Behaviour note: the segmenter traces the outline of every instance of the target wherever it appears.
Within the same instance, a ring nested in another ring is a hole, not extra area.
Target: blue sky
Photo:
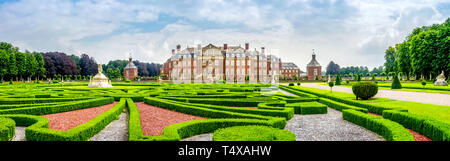
[[[371,68],[384,64],[384,52],[388,46],[398,44],[416,27],[442,22],[450,16],[450,0],[397,0],[376,1],[370,0],[279,0],[275,1],[263,0],[259,1],[253,0],[139,0],[132,1],[106,0],[0,0],[0,40],[12,43],[22,50],[39,51],[58,51],[78,55],[85,53],[93,57],[100,63],[106,63],[110,60],[127,58],[128,53],[132,53],[134,58],[141,61],[163,63],[170,55],[170,50],[180,43],[183,47],[209,44],[222,45],[226,43],[230,45],[241,45],[249,41],[251,49],[266,46],[266,51],[279,56],[286,62],[295,62],[303,71],[311,58],[311,50],[316,49],[319,62],[325,67],[332,60],[342,66],[367,66]]]

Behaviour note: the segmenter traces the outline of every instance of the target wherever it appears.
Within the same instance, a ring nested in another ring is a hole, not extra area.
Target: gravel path
[[[383,141],[384,139],[380,136],[364,128],[344,120],[343,120],[341,112],[331,108],[328,108],[328,114],[303,115],[299,115],[295,114],[293,118],[287,122],[286,129],[296,134],[296,140],[299,141]]]
[[[25,128],[27,127],[20,126],[16,126],[15,131],[15,135],[12,139],[11,141],[26,141],[25,134]]]
[[[394,99],[396,100],[407,101],[424,103],[440,105],[450,106],[450,94],[432,93],[419,92],[405,91],[387,90],[379,89],[377,95],[374,97],[387,98]],[[309,87],[329,90],[330,88],[328,86],[319,84],[320,83],[303,83],[301,86]],[[335,86],[334,88],[333,86],[333,91],[344,92],[349,93],[353,93],[351,87],[349,87]]]
[[[198,135],[183,139],[180,141],[213,141],[212,136],[213,138],[213,133],[208,133],[204,134]]]
[[[119,115],[119,119],[112,122],[108,125],[101,131],[90,139],[90,141],[127,141],[128,139],[128,113],[124,112],[123,113]]]

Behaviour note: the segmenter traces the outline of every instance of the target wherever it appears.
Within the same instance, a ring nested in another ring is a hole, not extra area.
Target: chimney
[[[176,47],[178,52],[181,50],[181,45],[178,44]]]
[[[264,54],[265,52],[265,47],[261,47],[261,53]]]
[[[201,44],[198,44],[197,46],[197,50],[201,50],[202,46],[201,48]]]
[[[245,50],[249,50],[249,43],[245,43]]]
[[[226,42],[223,46],[223,49],[226,50],[227,50],[227,46]]]
[[[172,49],[172,55],[176,54],[175,53],[175,49]]]

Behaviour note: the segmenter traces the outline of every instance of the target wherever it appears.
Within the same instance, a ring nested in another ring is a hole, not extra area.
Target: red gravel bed
[[[372,113],[368,112],[368,114],[381,117],[383,116],[375,113]]]
[[[142,102],[138,102],[136,103],[135,103],[140,113],[140,117],[142,128],[143,134],[146,135],[158,136],[162,135],[164,128],[173,124],[179,123],[187,121],[194,120],[207,119],[205,118],[177,112],[162,108],[156,107]]]
[[[419,133],[412,130],[408,129],[413,136],[414,136],[414,140],[417,141],[432,141],[431,139]]]
[[[42,116],[47,118],[49,121],[49,129],[53,129],[62,131],[66,131],[76,127],[79,125],[83,124],[93,119],[99,115],[107,111],[116,105],[119,102],[114,102],[114,103],[97,107],[95,107],[84,109],[65,112],[53,114],[43,115]]]
[[[413,136],[415,141],[432,141],[431,139],[421,134],[410,129],[406,128],[406,129],[410,131],[410,132]],[[381,117],[383,116],[375,113],[368,113],[368,114]]]

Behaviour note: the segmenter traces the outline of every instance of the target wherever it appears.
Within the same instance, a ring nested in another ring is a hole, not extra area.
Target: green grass
[[[450,86],[435,86],[434,87],[433,82],[427,82],[427,86],[423,87],[420,82],[401,82],[403,88],[401,89],[391,89],[391,82],[381,82],[379,81],[377,85],[378,85],[379,89],[391,90],[404,91],[422,92],[431,93],[435,93],[450,94]],[[339,86],[345,86],[350,87],[357,82],[351,82],[348,84],[344,83],[341,85]],[[326,84],[321,84],[324,85],[328,85]]]
[[[357,100],[363,103],[376,105],[390,107],[398,107],[406,109],[411,113],[421,115],[427,116],[443,122],[450,123],[450,106],[437,105],[421,103],[405,101],[400,101],[392,99],[375,97],[368,100]],[[293,87],[296,88],[300,88],[315,92],[326,95],[330,95],[330,96],[348,100],[356,100],[354,94],[347,93],[341,92],[336,92],[330,93],[329,90],[325,90],[313,88],[305,87]]]
[[[296,138],[295,134],[287,130],[279,129],[271,127],[263,126],[234,126],[236,127],[232,127],[220,129],[215,131],[213,135],[213,141],[294,141],[297,139]]]

